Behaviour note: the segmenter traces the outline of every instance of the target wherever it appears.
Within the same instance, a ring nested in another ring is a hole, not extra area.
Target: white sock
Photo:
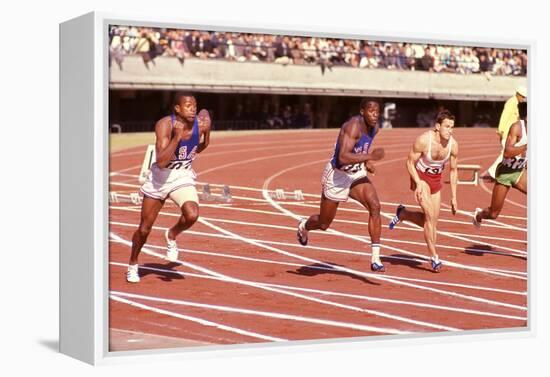
[[[135,265],[129,265],[128,270],[132,270],[137,271],[138,269],[138,264],[133,264]]]
[[[305,235],[307,235],[308,231],[305,226],[307,221],[301,221],[299,225],[300,231]]]
[[[380,260],[380,245],[378,244],[371,244],[371,251],[372,255],[371,262],[374,263],[382,264]]]
[[[439,258],[437,254],[434,258],[433,256],[432,259],[435,263],[439,263]]]

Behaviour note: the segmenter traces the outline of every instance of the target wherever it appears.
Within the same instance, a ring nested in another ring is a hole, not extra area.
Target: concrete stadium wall
[[[381,69],[363,69],[348,67],[334,67],[322,74],[319,66],[295,65],[284,65],[272,63],[244,62],[232,62],[221,60],[209,60],[187,59],[182,66],[177,59],[172,57],[159,57],[154,60],[156,64],[146,67],[140,56],[128,56],[123,60],[123,71],[113,62],[110,72],[111,89],[191,90],[217,92],[258,93],[364,96],[411,98],[424,98],[463,100],[503,101],[512,95],[518,85],[527,85],[526,77],[487,76],[483,74],[473,74],[467,75],[447,73],[433,73],[418,71],[400,71]]]

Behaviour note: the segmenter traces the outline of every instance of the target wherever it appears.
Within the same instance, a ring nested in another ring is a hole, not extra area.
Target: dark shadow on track
[[[527,258],[522,256],[508,254],[499,251],[498,254],[493,251],[493,247],[488,245],[472,244],[464,249],[464,253],[469,255],[481,257],[486,255],[484,254],[491,254],[497,256],[510,257],[522,260],[527,260]]]
[[[178,263],[169,262],[164,264],[151,263],[147,263],[140,267],[139,272],[140,277],[144,277],[148,275],[157,275],[157,279],[164,281],[169,282],[173,280],[181,280],[186,278],[178,273],[173,269],[179,265]],[[164,270],[169,270],[174,271],[173,273],[168,271],[165,272],[161,271],[156,271],[145,268],[161,269]]]
[[[342,271],[330,266],[341,267],[346,267],[337,264],[326,262],[322,263],[316,263],[308,266],[304,266],[294,271],[287,271],[287,273],[305,276],[311,277],[316,276],[322,274],[330,274],[350,277],[357,280],[370,284],[375,285],[381,285],[371,281],[362,276],[351,273],[350,272]],[[369,268],[368,272],[370,272],[370,266],[366,266]]]
[[[420,270],[424,271],[435,272],[429,267],[423,267],[423,263],[414,259],[418,259],[418,257],[400,254],[394,254],[388,257],[392,258],[381,258],[384,263],[387,263],[393,266],[398,266],[400,265]],[[426,266],[429,266],[429,262],[428,260]]]

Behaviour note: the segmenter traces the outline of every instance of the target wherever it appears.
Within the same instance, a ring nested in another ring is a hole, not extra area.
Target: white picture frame
[[[216,25],[204,25],[199,22],[173,18],[150,17],[146,18],[93,12],[60,24],[60,352],[93,365],[128,363],[138,360],[180,360],[188,358],[202,358],[266,354],[274,352],[291,354],[295,349],[320,351],[375,347],[404,344],[471,341],[487,339],[505,339],[524,336],[533,336],[533,310],[532,283],[536,277],[531,267],[535,260],[532,250],[535,245],[529,233],[528,288],[528,327],[498,331],[471,331],[459,337],[452,334],[439,333],[428,336],[414,336],[384,337],[380,339],[349,339],[334,341],[311,341],[292,344],[271,344],[210,347],[206,349],[182,349],[121,352],[109,352],[108,283],[108,202],[108,95],[109,85],[107,29],[109,24],[129,24],[186,28],[191,29],[230,30],[257,32],[303,33],[327,36],[354,38],[367,36],[363,30],[344,29],[325,31],[313,28],[303,29],[284,26],[228,23]],[[484,45],[525,48],[531,57],[536,44],[532,41],[509,41],[496,43],[490,40],[437,39],[419,35],[412,38],[408,35],[376,33],[369,38],[428,42],[445,44]],[[531,129],[529,139],[536,139],[536,130]],[[529,205],[529,219],[533,216],[533,207]],[[530,89],[533,75],[529,74],[528,79]],[[530,157],[534,152],[530,149]]]

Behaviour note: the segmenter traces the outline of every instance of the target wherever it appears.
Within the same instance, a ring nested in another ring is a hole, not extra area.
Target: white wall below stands
[[[512,95],[518,85],[527,85],[526,77],[490,76],[475,74],[433,73],[421,71],[401,71],[382,69],[365,69],[336,66],[322,74],[319,65],[284,65],[273,63],[243,62],[231,62],[223,60],[209,60],[187,59],[183,65],[174,57],[159,57],[155,59],[156,65],[149,64],[149,70],[144,64],[140,56],[128,56],[123,60],[123,71],[113,62],[111,69],[111,89],[150,89],[173,90],[178,89],[219,92],[302,94],[423,98],[470,100],[504,101]]]

